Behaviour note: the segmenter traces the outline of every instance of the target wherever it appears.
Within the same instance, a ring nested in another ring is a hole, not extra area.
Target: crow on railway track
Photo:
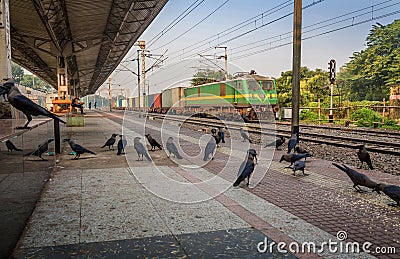
[[[364,186],[368,188],[373,189],[377,186],[377,183],[364,174],[361,173],[356,171],[357,170],[352,169],[345,165],[344,164],[340,165],[336,164],[337,163],[332,163],[333,165],[346,173],[354,184],[353,187],[357,192],[364,192],[366,191],[362,190],[360,186]]]
[[[277,148],[275,149],[278,149],[283,145],[285,141],[285,137],[281,136],[274,141],[266,145],[265,147],[268,147],[273,146]]]
[[[292,134],[292,135],[288,142],[288,152],[286,153],[290,154],[292,150],[292,149],[296,148],[295,147],[298,143],[298,141],[297,134]]]
[[[358,150],[357,155],[359,159],[361,162],[361,164],[359,168],[361,169],[364,162],[366,162],[369,168],[369,169],[373,170],[375,168],[373,168],[371,159],[370,155],[366,149],[364,144],[359,146],[359,152]]]

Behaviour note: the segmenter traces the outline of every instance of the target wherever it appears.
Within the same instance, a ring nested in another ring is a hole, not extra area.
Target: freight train
[[[146,107],[147,112],[182,114],[194,114],[206,116],[209,115],[215,115],[228,117],[230,116],[239,115],[246,120],[252,120],[261,119],[259,115],[268,112],[276,113],[278,107],[278,103],[275,79],[259,75],[253,72],[247,73],[242,72],[234,75],[233,79],[219,82],[214,82],[206,84],[187,87],[175,87],[167,89],[159,93],[152,94],[141,100],[141,108]],[[139,106],[138,97],[128,99],[128,109],[138,110]]]

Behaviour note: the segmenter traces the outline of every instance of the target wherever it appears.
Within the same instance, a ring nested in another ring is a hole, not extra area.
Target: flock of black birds
[[[65,124],[65,122],[56,115],[50,112],[32,101],[21,93],[11,79],[0,86],[0,95],[7,98],[8,102],[15,108],[24,113],[27,118],[26,124],[22,128],[30,129],[28,126],[31,121],[33,116],[45,116]],[[377,183],[370,179],[365,175],[354,170],[344,165],[339,165],[333,162],[333,165],[346,173],[354,184],[353,186],[358,192],[362,191],[361,186],[369,188],[378,193],[383,192],[396,202],[397,206],[400,206],[400,187],[395,185],[389,185],[382,183]],[[296,134],[292,134],[288,142],[288,150],[287,154],[282,155],[279,162],[286,161],[290,163],[289,168],[291,167],[295,176],[295,171],[301,171],[305,175],[306,158],[313,156],[303,148],[297,145],[299,142]],[[247,187],[249,184],[249,180],[257,162],[257,152],[253,149],[249,149],[245,160],[240,167],[237,179],[233,186],[237,186],[247,177]],[[213,158],[217,148],[221,142],[225,144],[223,128],[219,128],[219,132],[214,127],[211,132],[211,137],[206,146],[203,160],[206,161]],[[366,163],[369,169],[374,170],[370,155],[364,145],[360,145],[357,155],[361,162],[360,169]],[[68,142],[71,148],[77,155],[72,159],[76,160],[79,159],[81,154],[88,153],[95,155],[95,153],[80,145],[71,139],[64,139],[64,142]],[[49,139],[38,146],[36,150],[24,154],[24,156],[29,156],[33,155],[45,160],[42,155],[48,151],[48,145],[55,139]],[[145,147],[140,141],[141,137],[134,137],[134,147],[138,155],[138,159],[145,157],[150,161],[152,161]],[[171,136],[167,141],[166,146],[169,156],[173,155],[178,159],[183,159],[173,141]],[[151,146],[151,151],[157,149],[161,150],[164,148],[149,134],[145,135]],[[274,147],[278,149],[285,143],[285,139],[282,135],[273,142],[266,145],[265,147]],[[120,139],[117,145],[118,150],[117,155],[123,154],[127,143],[123,136],[119,135]],[[118,134],[113,134],[101,148],[108,146],[109,150],[114,150],[114,145]],[[9,153],[23,150],[18,148],[8,139],[5,143]],[[243,140],[253,144],[247,131],[241,127],[240,133]],[[295,153],[291,153],[293,149]]]
[[[359,186],[363,186],[371,189],[379,194],[382,192],[395,201],[395,204],[388,204],[391,206],[400,206],[400,187],[395,185],[390,185],[383,183],[377,183],[364,174],[361,173],[343,164],[341,165],[332,162],[333,165],[346,173],[354,184],[353,186],[357,192],[366,192]],[[299,142],[297,136],[293,134],[288,143],[288,150],[287,154],[282,155],[279,162],[285,161],[291,163],[287,168],[292,168],[294,176],[296,171],[302,171],[304,175],[309,175],[304,173],[306,162],[306,158],[313,156],[308,151],[298,145]],[[373,170],[374,168],[372,164],[371,157],[364,144],[358,147],[357,157],[358,157],[361,163],[359,170],[363,167],[364,162],[366,163],[369,169]],[[285,138],[281,136],[273,142],[266,145],[265,147],[274,147],[278,150],[285,142]],[[290,153],[293,149],[296,153]],[[304,161],[300,161],[303,159],[304,157]]]

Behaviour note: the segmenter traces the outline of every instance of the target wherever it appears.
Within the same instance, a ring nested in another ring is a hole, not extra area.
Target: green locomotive
[[[184,89],[184,97],[183,101],[185,109],[198,112],[206,111],[209,113],[231,113],[232,109],[236,109],[244,118],[248,118],[250,120],[257,119],[256,112],[260,113],[267,111],[276,111],[278,103],[275,79],[254,74],[242,73],[236,76],[234,79],[221,82],[215,82],[202,85],[194,86]]]

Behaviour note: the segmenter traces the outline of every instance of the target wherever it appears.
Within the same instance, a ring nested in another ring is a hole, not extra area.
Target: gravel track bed
[[[357,149],[352,149],[334,146],[303,141],[300,141],[299,145],[309,151],[315,157],[334,162],[343,163],[355,168],[359,167],[361,163],[358,159],[357,154]],[[385,173],[396,175],[400,175],[400,156],[396,156],[371,152],[370,152],[374,170]],[[354,132],[347,132],[335,130],[315,129],[315,130],[308,128],[301,128],[301,132],[309,132],[342,136],[345,137],[355,137],[360,138],[361,134]],[[384,141],[399,141],[399,138],[368,135],[364,133],[365,139]],[[188,123],[183,123],[182,127],[188,128],[196,131],[203,127]],[[250,137],[254,143],[260,143],[260,134],[250,133]],[[287,130],[289,126],[277,125],[277,129]],[[229,138],[229,132],[227,129],[225,138]],[[287,140],[283,146],[285,150],[287,147]],[[367,166],[364,162],[363,169],[367,169]],[[264,146],[267,143],[263,143]]]

